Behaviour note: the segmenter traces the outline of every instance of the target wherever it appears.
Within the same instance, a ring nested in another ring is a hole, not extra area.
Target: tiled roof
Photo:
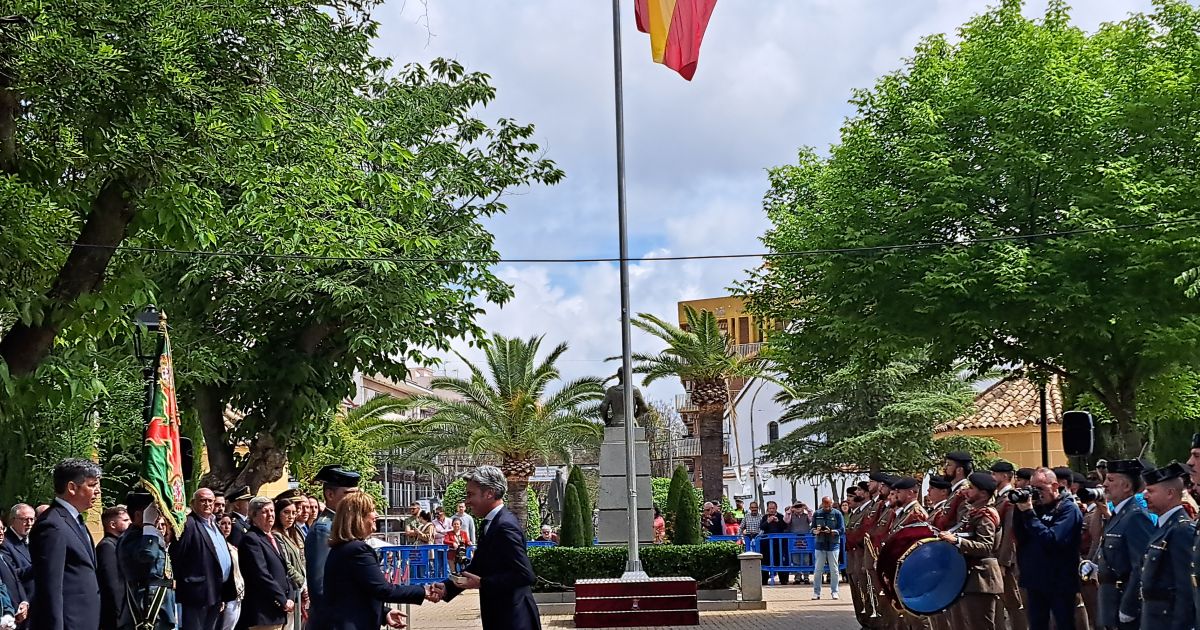
[[[973,413],[935,427],[934,432],[939,433],[967,429],[1003,428],[1040,424],[1040,405],[1037,385],[1022,377],[1008,377],[997,382],[976,396]],[[1063,406],[1061,386],[1058,377],[1053,377],[1048,388],[1047,407],[1048,423],[1058,423],[1061,417]]]

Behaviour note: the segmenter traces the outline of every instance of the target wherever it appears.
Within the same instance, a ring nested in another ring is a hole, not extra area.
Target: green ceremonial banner
[[[151,415],[145,429],[143,456],[140,483],[154,498],[154,505],[178,538],[185,524],[186,504],[180,445],[180,421],[176,398],[173,367],[165,314],[160,318],[161,352],[157,361]]]

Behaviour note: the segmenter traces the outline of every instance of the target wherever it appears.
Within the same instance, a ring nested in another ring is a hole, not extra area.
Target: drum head
[[[900,560],[896,571],[895,588],[899,603],[909,612],[919,615],[931,615],[943,611],[956,601],[964,589],[968,571],[965,560],[955,545],[936,538],[930,538],[915,542]]]

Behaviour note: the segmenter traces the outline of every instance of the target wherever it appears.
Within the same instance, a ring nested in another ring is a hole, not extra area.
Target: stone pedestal
[[[628,489],[626,473],[625,427],[606,427],[600,453],[600,482],[598,504],[600,510],[597,537],[598,543],[602,545],[626,545],[628,540]],[[636,469],[637,513],[640,543],[649,544],[653,542],[653,498],[651,486],[649,445],[645,438],[645,429],[634,428],[635,442],[634,446]]]

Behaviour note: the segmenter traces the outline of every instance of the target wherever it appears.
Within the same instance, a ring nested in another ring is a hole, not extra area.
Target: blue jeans
[[[838,561],[839,557],[839,549],[835,548],[831,550],[814,550],[814,565],[813,576],[814,594],[819,596],[821,593],[822,581],[822,574],[827,564],[830,576],[831,592],[835,594],[838,593],[839,579]]]

